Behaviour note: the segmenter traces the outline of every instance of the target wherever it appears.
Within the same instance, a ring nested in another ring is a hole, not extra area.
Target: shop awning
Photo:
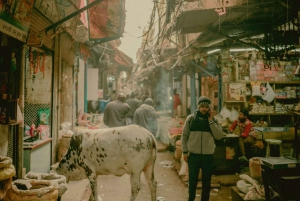
[[[60,26],[72,35],[75,40],[77,39],[81,42],[86,41],[93,41],[96,43],[102,43],[120,38],[123,33],[125,24],[125,0],[77,0],[73,1],[69,0],[49,0],[51,1],[36,0],[35,7],[40,9],[49,19],[53,20],[53,24],[47,27],[41,27],[41,31],[46,32]]]

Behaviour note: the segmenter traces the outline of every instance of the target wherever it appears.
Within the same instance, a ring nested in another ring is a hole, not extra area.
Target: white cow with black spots
[[[154,175],[154,168],[157,150],[155,138],[149,131],[139,126],[133,125],[128,126],[93,130],[85,129],[77,131],[72,137],[70,143],[70,147],[56,169],[56,173],[65,175],[68,180],[73,180],[82,179],[87,177],[89,179],[92,191],[90,200],[98,201],[97,184],[97,175],[103,175],[112,174],[118,176],[126,174],[130,174],[131,190],[131,194],[130,201],[135,201],[135,200],[140,189],[140,176],[142,171],[143,171],[151,192],[151,201],[156,201],[156,181]]]

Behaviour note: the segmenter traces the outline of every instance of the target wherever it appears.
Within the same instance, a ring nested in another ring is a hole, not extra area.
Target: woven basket
[[[56,201],[58,197],[57,182],[55,186],[54,182],[39,180],[30,180],[30,184],[32,185],[31,189],[27,190],[23,190],[19,189],[15,183],[13,183],[11,189],[8,190],[6,196],[3,200],[6,201]]]
[[[58,156],[57,159],[59,163],[67,151],[69,147],[70,143],[70,142],[72,135],[63,135],[59,142],[58,152]]]

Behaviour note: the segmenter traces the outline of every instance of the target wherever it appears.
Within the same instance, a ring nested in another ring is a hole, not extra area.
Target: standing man
[[[177,112],[177,108],[180,104],[181,106],[181,100],[179,94],[177,94],[177,89],[173,89],[173,118],[176,118],[176,115],[178,115]]]
[[[198,180],[198,176],[200,168],[202,169],[202,188],[201,201],[209,201],[211,185],[211,178],[213,171],[213,155],[216,146],[214,142],[215,139],[218,140],[222,138],[223,134],[221,125],[212,117],[216,115],[215,111],[210,110],[210,106],[211,102],[209,98],[205,96],[201,96],[198,100],[198,109],[192,114],[188,116],[184,125],[182,135],[182,148],[184,160],[188,163],[189,175],[189,197],[188,201],[194,201],[195,199]]]
[[[134,124],[141,126],[145,128],[151,132],[155,137],[157,132],[158,127],[157,122],[157,115],[153,106],[153,101],[151,98],[147,98],[143,104],[135,111],[133,121]]]
[[[125,94],[121,93],[120,92],[117,96],[116,100],[113,101],[108,103],[106,107],[105,107],[103,119],[105,125],[111,127],[115,127],[126,126],[126,115],[129,111],[130,109],[128,104],[126,103],[125,102]]]
[[[136,109],[140,107],[140,102],[135,98],[135,94],[136,93],[132,92],[129,99],[128,99],[124,102],[127,103],[129,105],[130,109],[130,110],[127,114],[127,125],[129,125],[133,123],[133,117],[136,110]]]

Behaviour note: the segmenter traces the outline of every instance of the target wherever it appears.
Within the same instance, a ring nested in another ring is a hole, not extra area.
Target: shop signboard
[[[23,42],[26,42],[27,37],[28,33],[35,0],[1,0],[0,3],[0,32],[4,33]]]

